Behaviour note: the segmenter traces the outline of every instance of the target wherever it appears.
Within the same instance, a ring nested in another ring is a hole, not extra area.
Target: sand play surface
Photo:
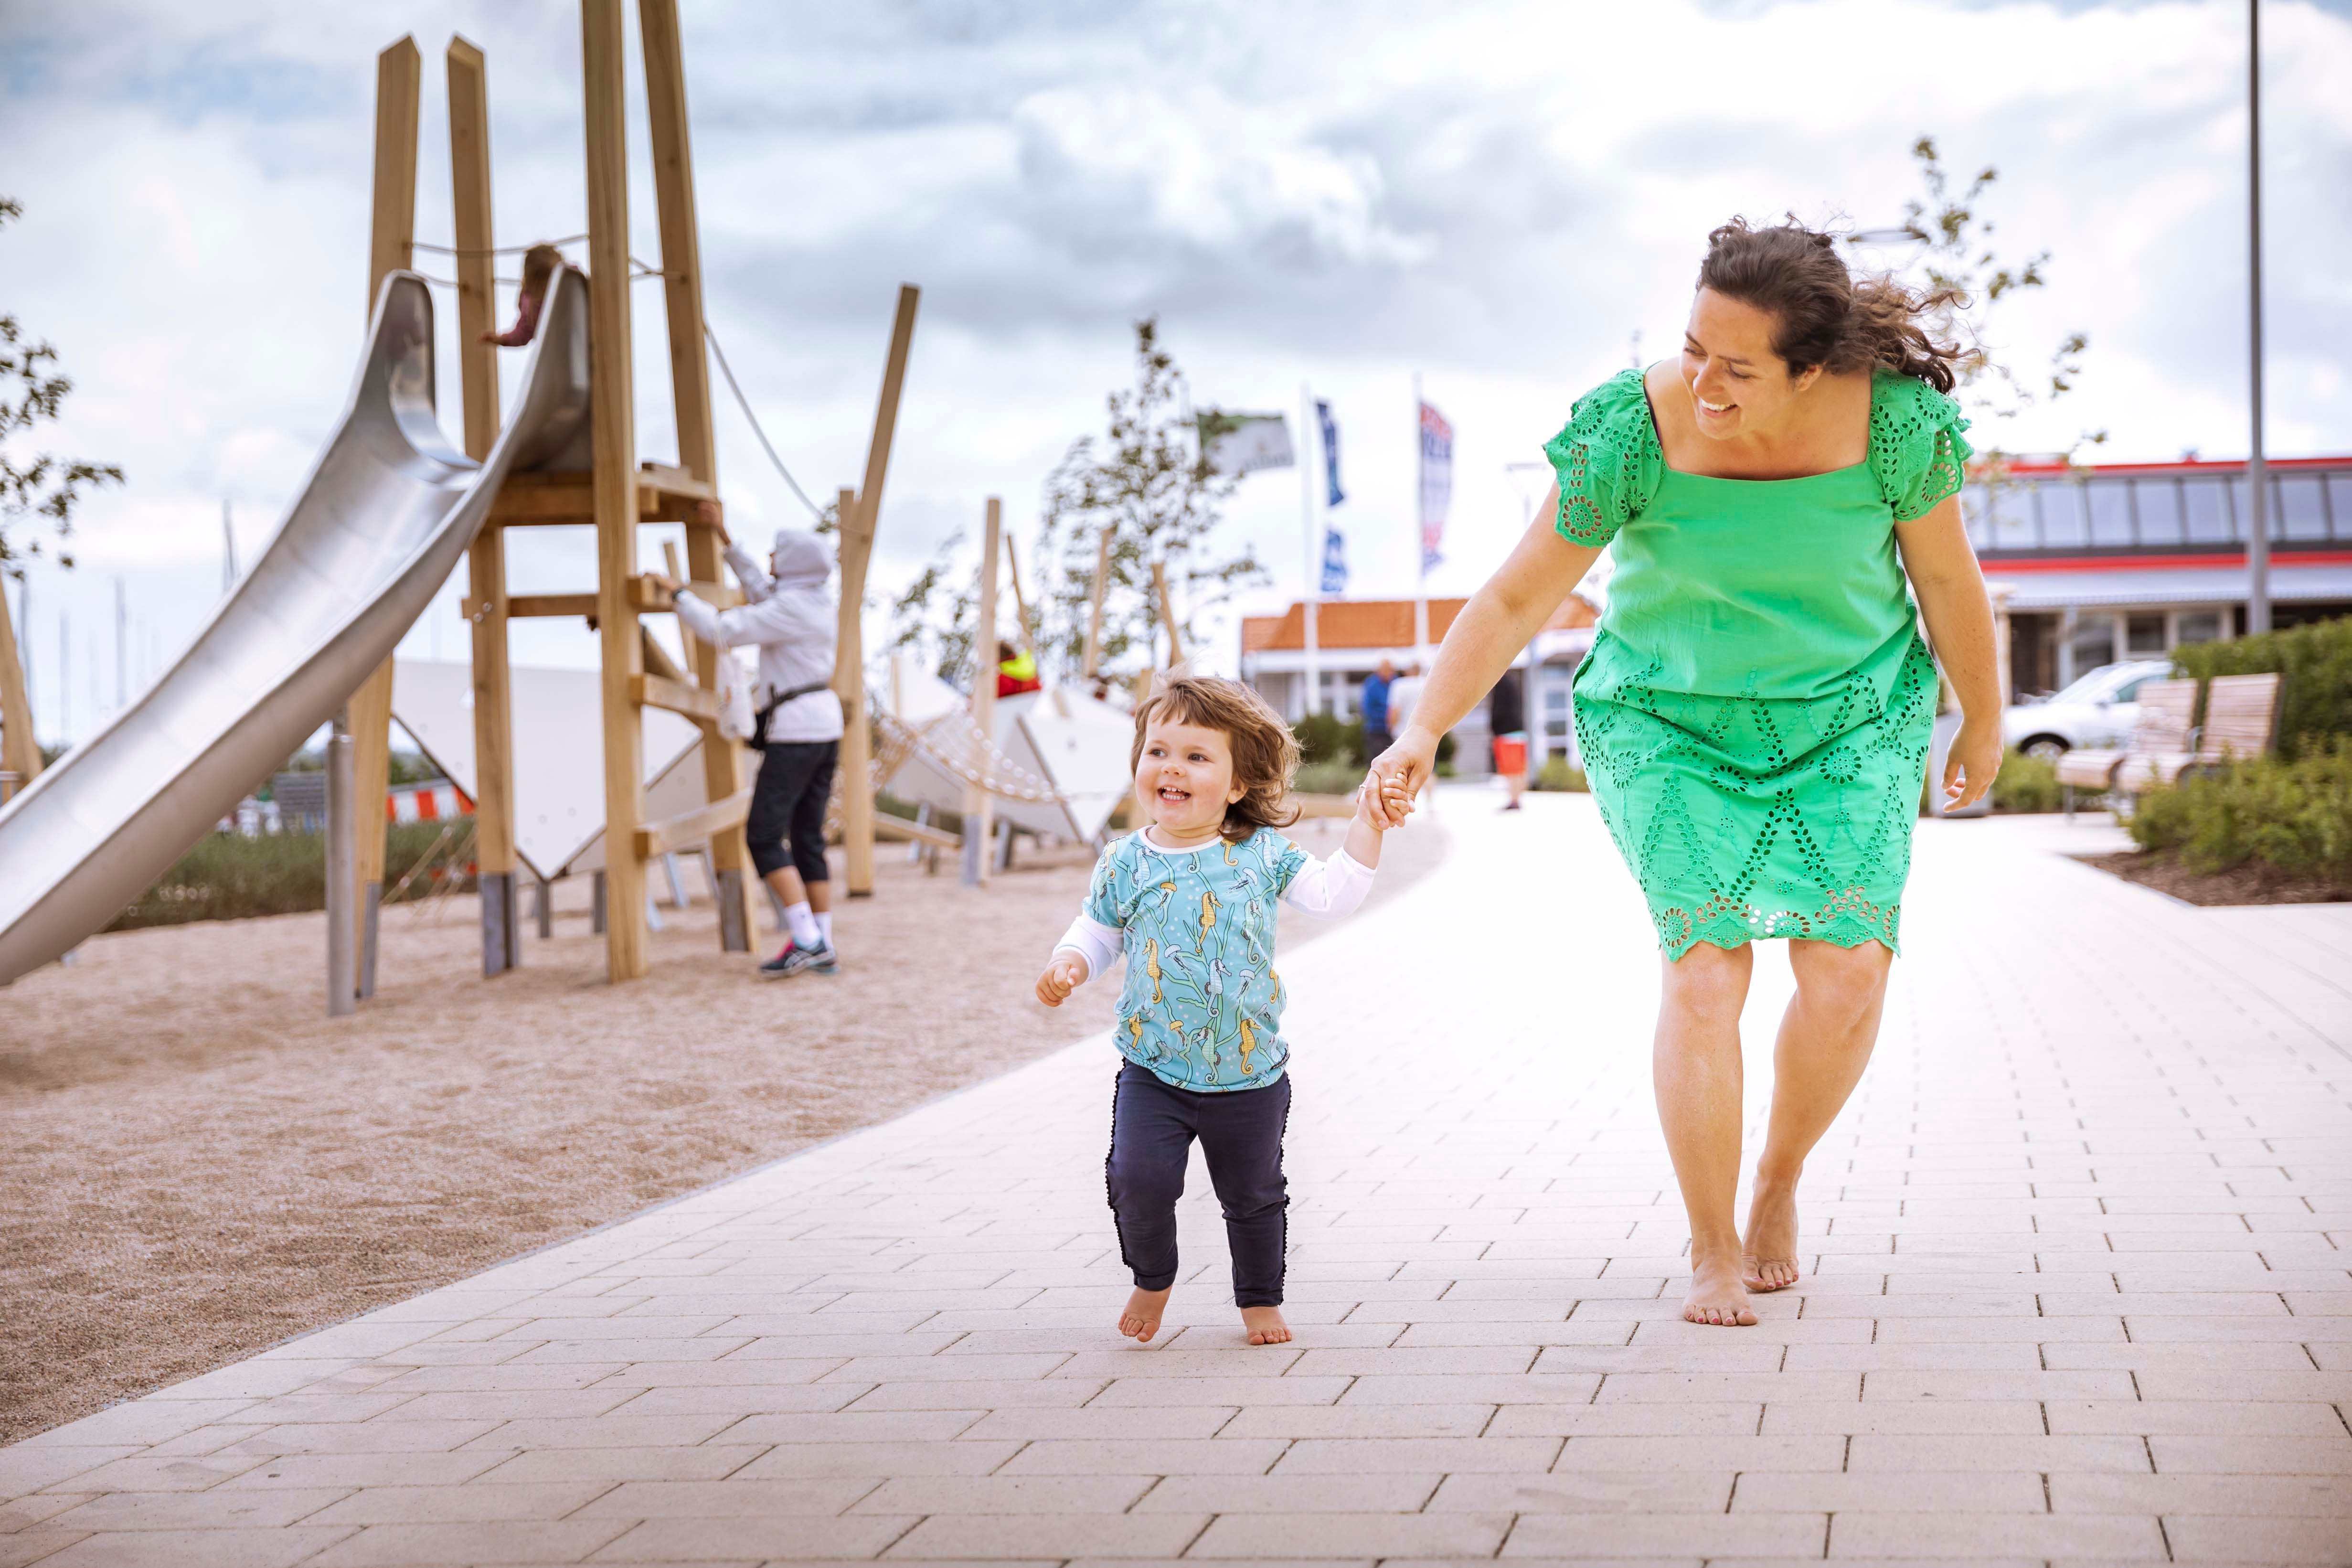
[[[1034,974],[1084,895],[1092,858],[1083,850],[1034,860],[978,891],[912,867],[885,846],[875,898],[848,905],[837,921],[844,973],[759,984],[747,958],[719,952],[709,905],[663,910],[648,981],[604,984],[604,940],[589,932],[584,881],[560,889],[554,938],[525,937],[523,968],[491,984],[479,980],[477,909],[469,897],[385,912],[376,998],[353,1020],[323,1016],[323,916],[302,915],[120,932],[86,942],[73,967],[50,966],[0,994],[0,1443],[16,1439],[658,1203],[998,1073],[1109,1025],[1116,988],[1090,985],[1055,1013],[1033,998]],[[1393,897],[1444,853],[1443,831],[1426,818],[1388,840],[1376,900]],[[1337,848],[1343,823],[1310,823],[1297,834],[1317,854]],[[1283,911],[1282,942],[1291,947],[1329,926]]]

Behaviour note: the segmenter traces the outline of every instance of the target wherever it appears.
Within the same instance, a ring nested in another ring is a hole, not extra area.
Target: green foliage
[[[58,564],[68,569],[75,563],[69,546],[75,510],[89,490],[122,481],[122,471],[115,465],[39,454],[19,458],[5,450],[5,442],[43,423],[55,421],[73,383],[56,372],[57,353],[50,344],[26,338],[14,314],[0,313],[0,577],[22,578],[25,561],[42,554],[41,540],[10,532],[27,518],[41,519],[57,537]],[[13,199],[0,197],[0,226],[21,216],[21,205]]]
[[[1589,783],[1583,772],[1570,765],[1562,756],[1554,755],[1546,759],[1539,768],[1531,786],[1537,791],[1574,793],[1589,793]]]
[[[1320,795],[1350,795],[1364,781],[1366,768],[1360,763],[1341,759],[1302,763],[1294,778],[1292,787],[1296,793]]]
[[[1047,479],[1038,545],[1038,654],[1070,673],[1082,668],[1096,570],[1106,533],[1109,539],[1099,660],[1101,669],[1135,671],[1151,658],[1154,638],[1162,635],[1161,610],[1152,582],[1152,563],[1164,561],[1184,647],[1196,647],[1195,618],[1241,588],[1269,580],[1252,548],[1220,563],[1199,555],[1240,480],[1212,469],[1197,437],[1202,426],[1190,410],[1183,374],[1158,338],[1156,318],[1135,323],[1137,382],[1133,389],[1108,393],[1107,436],[1078,437]],[[1203,416],[1213,426],[1216,410]]]
[[[2063,790],[2057,781],[2055,762],[2026,754],[2012,749],[2006,752],[1992,789],[1992,810],[1997,814],[2033,814],[2055,812],[2063,809]],[[2077,809],[2099,809],[2105,804],[2103,793],[2078,790],[2074,800]]]
[[[2338,735],[2314,743],[2301,757],[2256,759],[2194,776],[2176,788],[2152,791],[2141,795],[2128,828],[2144,849],[2176,852],[2189,870],[2210,874],[2253,863],[2290,875],[2352,882],[2352,737]]]
[[[2177,673],[2201,680],[2213,676],[2275,672],[2282,674],[2277,743],[2280,753],[2290,758],[2324,749],[2333,738],[2352,734],[2352,617],[2339,617],[2256,637],[2180,646],[2172,652]]]
[[[1922,134],[1911,146],[1926,196],[1906,201],[1901,232],[1918,248],[1901,271],[1930,298],[1944,296],[1964,334],[1955,392],[1979,425],[1971,442],[1999,475],[2002,453],[1991,438],[1992,426],[2070,392],[2081,372],[2088,337],[2078,330],[2065,334],[2050,353],[2044,369],[2023,375],[1992,353],[1993,319],[2003,301],[2017,293],[2046,287],[2047,248],[2030,255],[2021,262],[2002,261],[1991,239],[1997,226],[1979,211],[1986,194],[1999,178],[1997,168],[1986,164],[1961,187],[1943,163],[1934,137]],[[2105,442],[2105,430],[2082,432],[2065,455],[2069,461],[2083,446]]]
[[[209,834],[105,929],[116,931],[208,920],[245,918],[321,910],[325,907],[324,837],[319,835],[284,834],[250,837],[218,832]],[[387,895],[441,840],[445,824],[395,824],[388,827],[384,887]],[[404,902],[426,896],[436,885],[432,875],[419,875],[408,887]],[[442,851],[470,856],[471,835],[462,834]]]
[[[1303,763],[1341,762],[1348,764],[1360,773],[1370,759],[1366,755],[1364,726],[1360,719],[1343,721],[1328,711],[1308,714],[1292,726],[1300,745]]]

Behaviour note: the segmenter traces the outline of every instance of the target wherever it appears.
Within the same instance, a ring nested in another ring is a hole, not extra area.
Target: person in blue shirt
[[[1362,686],[1360,708],[1365,732],[1365,754],[1368,759],[1381,754],[1393,742],[1390,714],[1390,692],[1397,676],[1392,660],[1383,658],[1373,674],[1366,678]]]
[[[1282,1316],[1287,1201],[1281,1143],[1290,1105],[1289,1044],[1279,1032],[1285,990],[1272,965],[1277,901],[1326,917],[1352,913],[1370,888],[1382,838],[1366,799],[1360,798],[1342,850],[1323,863],[1276,830],[1297,819],[1283,805],[1300,752],[1291,731],[1253,689],[1232,680],[1188,677],[1171,681],[1139,710],[1131,758],[1147,826],[1113,843],[1099,858],[1086,903],[1035,984],[1040,1001],[1056,1007],[1080,984],[1127,959],[1114,1039],[1125,1061],[1118,1074],[1107,1184],[1123,1257],[1136,1286],[1118,1323],[1121,1334],[1146,1342],[1157,1334],[1178,1268],[1176,1212],[1192,1142],[1198,1138],[1227,1224],[1235,1299],[1250,1344],[1286,1343],[1292,1336]],[[1400,796],[1391,814],[1411,808]]]

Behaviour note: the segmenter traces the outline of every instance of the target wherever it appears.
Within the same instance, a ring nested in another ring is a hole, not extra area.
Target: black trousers
[[[771,742],[764,752],[745,824],[746,842],[758,873],[762,879],[790,864],[806,884],[828,880],[829,874],[824,847],[824,820],[840,746],[837,739],[813,742]]]
[[[1244,1307],[1280,1305],[1283,1300],[1287,1201],[1281,1151],[1292,1094],[1289,1076],[1254,1089],[1202,1093],[1170,1086],[1143,1067],[1123,1064],[1116,1080],[1112,1142],[1107,1163],[1107,1184],[1124,1259],[1140,1289],[1170,1289],[1178,1272],[1176,1205],[1183,1191],[1190,1145],[1198,1138],[1227,1225],[1235,1304]]]

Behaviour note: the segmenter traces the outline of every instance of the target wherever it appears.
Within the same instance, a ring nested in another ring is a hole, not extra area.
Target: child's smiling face
[[[1150,820],[1171,838],[1195,841],[1214,836],[1223,825],[1227,805],[1242,799],[1246,792],[1235,781],[1230,738],[1222,731],[1165,719],[1150,721],[1137,767],[1136,794]]]

